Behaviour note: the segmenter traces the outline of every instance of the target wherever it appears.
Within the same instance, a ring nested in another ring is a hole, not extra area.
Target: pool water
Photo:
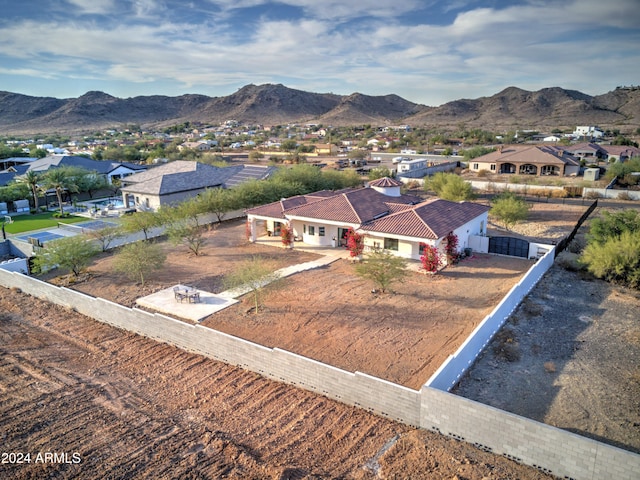
[[[93,206],[95,206],[99,208],[104,208],[110,205],[115,208],[122,208],[124,207],[124,203],[122,199],[120,198],[115,198],[111,199],[106,199],[93,202]]]

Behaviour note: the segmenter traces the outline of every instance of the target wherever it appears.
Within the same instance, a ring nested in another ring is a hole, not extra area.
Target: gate
[[[529,242],[522,239],[511,237],[490,237],[489,242],[489,253],[528,258],[529,254]]]

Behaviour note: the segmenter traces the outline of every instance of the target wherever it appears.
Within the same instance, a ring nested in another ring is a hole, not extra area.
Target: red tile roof
[[[444,237],[450,232],[488,211],[490,207],[484,205],[468,202],[462,202],[458,203],[440,199],[432,199],[415,206],[407,210],[402,211],[374,220],[363,225],[360,230],[381,233],[391,234],[428,239],[436,239]]]
[[[388,177],[384,177],[379,179],[369,182],[369,186],[376,187],[394,187],[401,186],[402,182],[396,180]]]
[[[328,198],[289,209],[285,212],[287,216],[311,218],[322,220],[358,224],[366,222],[389,213],[391,209],[388,203],[401,204],[413,204],[418,202],[419,198],[409,195],[402,195],[398,197],[391,197],[383,194],[371,188],[363,188],[344,193]]]

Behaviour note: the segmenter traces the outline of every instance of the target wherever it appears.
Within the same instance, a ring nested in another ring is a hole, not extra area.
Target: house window
[[[309,226],[308,231],[308,232],[310,236],[314,236],[315,234],[315,227],[313,226]]]
[[[490,167],[491,170],[494,171],[496,170],[496,165],[494,164],[493,163]]]
[[[323,226],[319,227],[319,236],[325,236],[325,228],[326,227]]]
[[[384,240],[384,249],[398,251],[398,243],[399,245],[398,239],[386,238]]]
[[[479,165],[478,163],[474,163],[473,166],[473,170],[477,170],[479,169]]]
[[[420,256],[424,255],[424,251],[426,246],[427,245],[421,242],[419,245],[419,254]]]
[[[307,232],[307,228],[306,224],[303,224],[303,233],[306,234]]]

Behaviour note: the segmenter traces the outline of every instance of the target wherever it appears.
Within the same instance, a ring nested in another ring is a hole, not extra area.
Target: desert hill
[[[356,93],[344,96],[331,93],[313,93],[272,84],[256,85],[250,84],[227,96],[215,97],[191,94],[173,97],[156,95],[119,98],[100,92],[91,91],[77,98],[63,99],[30,96],[8,92],[0,92],[0,134],[50,133],[54,132],[67,133],[117,127],[126,124],[139,124],[146,128],[167,126],[187,121],[215,124],[231,119],[244,123],[269,125],[300,122],[316,122],[334,126],[369,124],[375,125],[404,124],[415,126],[457,126],[461,124],[488,129],[573,127],[580,124],[634,131],[640,124],[640,88],[621,88],[595,97],[580,92],[554,87],[532,92],[511,86],[490,97],[456,100],[437,107],[431,107],[413,103],[396,95],[372,96]]]

